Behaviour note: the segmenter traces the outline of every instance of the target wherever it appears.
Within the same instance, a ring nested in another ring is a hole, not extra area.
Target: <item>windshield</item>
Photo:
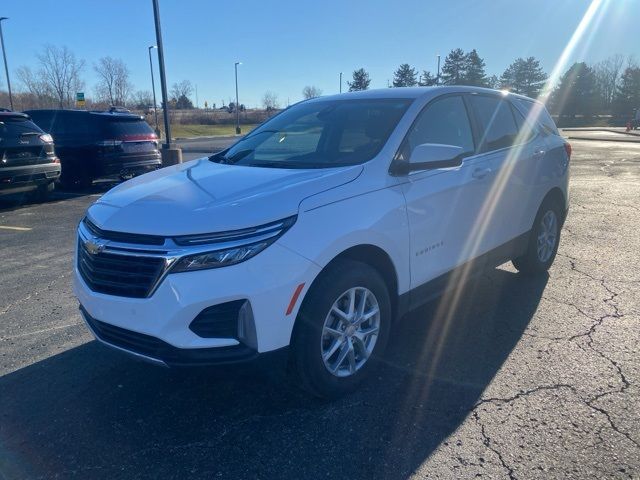
[[[366,100],[334,100],[307,102],[296,105],[278,115],[258,128],[221,155],[212,157],[213,161],[238,165],[287,168],[325,168],[358,164],[364,163],[377,155],[411,102],[409,99],[368,99]]]

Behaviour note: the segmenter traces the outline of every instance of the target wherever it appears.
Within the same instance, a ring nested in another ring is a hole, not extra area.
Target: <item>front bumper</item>
[[[207,365],[251,360],[261,353],[273,351],[288,346],[297,312],[307,289],[320,270],[318,266],[276,242],[254,257],[242,263],[222,268],[167,275],[149,298],[132,298],[103,294],[92,291],[79,273],[76,260],[74,268],[74,290],[79,300],[85,321],[97,339],[111,346],[160,365]],[[237,300],[246,300],[251,306],[252,316],[253,340],[247,341],[239,335],[232,338],[203,338],[189,328],[192,321],[204,310],[212,306]],[[293,294],[302,282],[304,287],[293,308],[287,313]]]

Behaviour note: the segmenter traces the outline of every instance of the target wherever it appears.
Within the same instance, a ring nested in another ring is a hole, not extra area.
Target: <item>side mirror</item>
[[[464,149],[458,146],[439,144],[422,144],[415,147],[407,161],[396,161],[392,166],[393,173],[400,174],[406,174],[412,171],[446,168],[456,167],[462,165]]]

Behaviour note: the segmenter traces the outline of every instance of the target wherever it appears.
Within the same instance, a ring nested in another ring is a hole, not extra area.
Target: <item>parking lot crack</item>
[[[502,453],[495,446],[495,444],[489,436],[486,431],[484,424],[480,420],[478,412],[474,410],[473,417],[477,425],[479,426],[483,441],[483,444],[496,455],[502,466],[505,470],[510,480],[516,480],[517,478],[512,467],[506,462]]]

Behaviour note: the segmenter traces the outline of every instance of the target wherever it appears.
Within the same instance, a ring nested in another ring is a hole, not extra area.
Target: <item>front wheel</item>
[[[537,214],[534,222],[534,226],[531,232],[526,252],[521,256],[512,260],[512,262],[517,270],[525,274],[535,274],[547,271],[551,266],[557,253],[560,237],[560,232],[562,225],[562,212],[557,202],[549,201],[544,201]]]
[[[352,261],[340,261],[321,274],[305,298],[297,319],[292,342],[292,364],[295,376],[303,388],[315,395],[325,398],[335,398],[355,389],[371,370],[375,362],[386,346],[391,320],[391,304],[388,289],[383,279],[375,269],[363,263]]]

